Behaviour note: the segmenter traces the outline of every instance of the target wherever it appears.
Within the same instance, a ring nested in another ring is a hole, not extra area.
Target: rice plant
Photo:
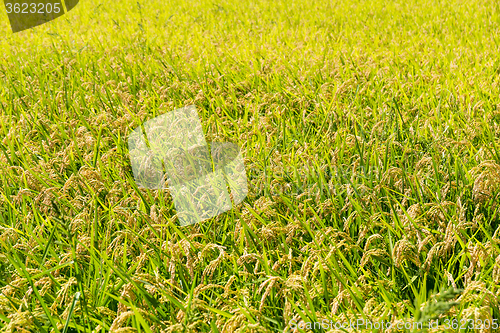
[[[494,332],[493,323],[500,319],[500,205],[500,78],[500,7],[495,1],[415,0],[405,2],[276,0],[272,1],[99,1],[83,0],[73,10],[51,22],[13,35],[5,19],[0,29],[0,225],[0,332],[297,332],[314,331],[381,332],[374,327],[308,328],[308,323],[383,322],[392,324],[390,331],[468,332]],[[134,180],[127,142],[131,132],[150,119],[186,105],[195,105],[200,115],[207,142],[233,142],[242,148],[248,182],[248,197],[230,211],[197,224],[181,227],[169,189],[141,189]],[[463,330],[449,324],[454,320],[467,323]]]

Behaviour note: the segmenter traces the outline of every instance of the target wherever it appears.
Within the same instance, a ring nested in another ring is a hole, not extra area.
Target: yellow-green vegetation
[[[290,322],[331,320],[336,323],[357,318],[375,321],[426,323],[429,319],[500,319],[500,251],[499,247],[500,133],[500,9],[497,1],[400,1],[383,4],[376,1],[239,0],[107,1],[83,0],[73,11],[51,23],[13,35],[4,18],[0,33],[0,323],[3,332],[257,332],[292,331]],[[190,227],[177,227],[174,207],[168,191],[150,191],[135,187],[128,155],[127,137],[134,128],[158,115],[192,103],[199,110],[208,141],[231,141],[242,146],[249,184],[248,198],[234,210]]]

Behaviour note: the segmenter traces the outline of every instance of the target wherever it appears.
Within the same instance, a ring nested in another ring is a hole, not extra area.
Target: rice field
[[[13,35],[5,13],[0,29],[0,269],[0,332],[330,332],[495,332],[500,318],[500,125],[500,6],[496,1],[416,0],[381,3],[373,1],[240,0],[107,1],[82,0],[75,9],[54,21]],[[208,141],[238,143],[245,162],[249,191],[246,199],[230,211],[194,225],[180,227],[169,190],[142,190],[134,182],[127,142],[133,130],[150,119],[186,105],[196,105]],[[357,322],[387,323],[385,327],[318,327],[313,324]]]

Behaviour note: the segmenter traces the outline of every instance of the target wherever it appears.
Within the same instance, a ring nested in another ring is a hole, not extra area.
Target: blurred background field
[[[105,2],[83,0],[73,11],[51,23],[13,35],[5,13],[0,30],[0,322],[2,332],[256,332],[294,331],[291,323],[326,320],[340,322],[357,318],[374,321],[426,322],[430,319],[500,320],[500,260],[499,211],[500,176],[499,45],[500,19],[499,4],[493,1],[399,1],[383,4],[372,1],[135,1]],[[173,109],[192,104],[197,105],[208,141],[230,141],[242,146],[249,182],[249,196],[236,209],[193,226],[178,228],[169,191],[147,191],[135,187],[126,143],[129,133],[143,122]],[[494,332],[487,327],[471,331]]]

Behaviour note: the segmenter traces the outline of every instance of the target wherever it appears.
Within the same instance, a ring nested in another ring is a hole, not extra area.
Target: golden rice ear
[[[78,4],[79,0],[65,0],[63,5],[62,0],[4,0],[6,10],[12,30],[15,33],[49,22],[63,15],[73,8]]]

